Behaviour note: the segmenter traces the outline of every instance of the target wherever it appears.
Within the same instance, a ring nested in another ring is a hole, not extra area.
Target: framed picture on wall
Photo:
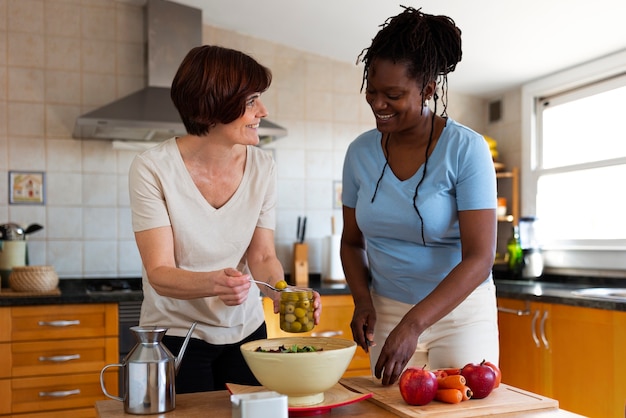
[[[45,172],[21,171],[9,171],[9,200],[10,204],[26,204],[41,205],[45,204]]]

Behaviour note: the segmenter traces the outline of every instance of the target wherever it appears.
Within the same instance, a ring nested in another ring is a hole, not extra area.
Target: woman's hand
[[[250,275],[241,273],[241,272],[233,268],[227,268],[217,274],[214,280],[214,292],[219,299],[227,306],[234,306],[239,305],[246,301],[251,286]]]
[[[419,333],[414,331],[409,325],[400,323],[390,334],[385,342],[375,367],[375,376],[380,379],[382,376],[382,385],[390,385],[397,381],[405,367],[415,352],[419,335]]]
[[[372,304],[368,304],[370,305],[362,307],[358,306],[355,309],[351,323],[351,327],[354,341],[367,352],[368,352],[369,347],[375,345],[374,340],[374,331],[376,320],[376,312]]]

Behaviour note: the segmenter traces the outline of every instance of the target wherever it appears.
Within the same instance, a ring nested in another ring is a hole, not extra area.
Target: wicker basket
[[[9,285],[13,291],[22,292],[47,292],[56,289],[59,281],[58,275],[55,271],[53,266],[21,266],[17,267],[13,267],[9,277]]]

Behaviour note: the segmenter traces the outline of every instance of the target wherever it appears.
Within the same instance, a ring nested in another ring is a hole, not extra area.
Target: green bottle
[[[520,242],[519,229],[518,225],[514,225],[513,228],[512,234],[507,243],[508,260],[508,264],[509,270],[513,277],[516,278],[520,277],[523,265],[523,253]]]

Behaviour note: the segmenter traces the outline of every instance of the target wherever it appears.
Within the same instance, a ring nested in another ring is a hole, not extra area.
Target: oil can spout
[[[188,332],[182,345],[178,355],[176,358],[175,362],[175,366],[176,374],[178,371],[183,357],[189,341],[195,328],[197,324],[197,322],[193,322]]]

